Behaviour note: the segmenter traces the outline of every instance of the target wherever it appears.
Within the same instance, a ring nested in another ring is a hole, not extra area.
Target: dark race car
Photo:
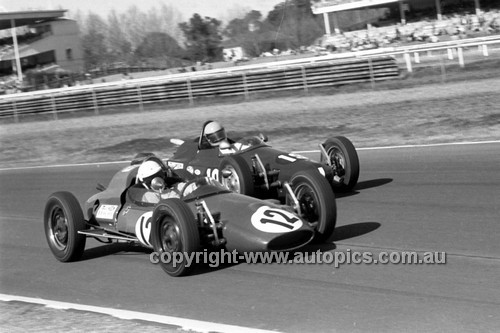
[[[203,126],[199,137],[192,140],[171,139],[171,142],[179,146],[167,163],[176,170],[185,170],[197,176],[207,176],[217,180],[233,191],[260,198],[272,198],[280,200],[284,204],[291,203],[283,184],[289,183],[298,200],[302,216],[316,228],[316,240],[322,241],[330,237],[333,232],[336,221],[336,211],[334,189],[348,191],[356,185],[359,175],[359,161],[355,148],[347,138],[339,136],[331,138],[320,144],[321,162],[316,162],[301,156],[272,148],[267,142],[267,137],[263,135],[239,138],[226,138],[222,128],[215,133],[218,141],[225,140],[230,147],[212,146],[207,138],[206,127],[214,121],[207,121]]]
[[[201,249],[214,248],[223,248],[229,251],[286,251],[296,249],[310,242],[315,234],[314,229],[295,212],[292,207],[280,205],[270,200],[262,200],[229,191],[218,182],[206,177],[195,178],[187,174],[181,178],[182,171],[170,173],[171,179],[175,179],[177,185],[181,185],[178,198],[160,199],[160,195],[165,192],[165,181],[155,177],[151,182],[154,189],[153,193],[158,195],[158,203],[148,203],[140,200],[141,193],[147,190],[137,185],[137,172],[142,159],[147,158],[147,154],[115,173],[106,189],[103,185],[98,185],[99,192],[88,199],[83,210],[74,195],[68,192],[56,192],[49,196],[44,213],[44,228],[49,247],[56,258],[62,262],[75,261],[83,256],[87,236],[106,242],[120,241],[136,243],[152,249],[160,255],[164,253],[192,253]],[[192,267],[184,261],[180,263],[159,262],[168,275],[178,276],[187,274]],[[292,191],[290,197],[295,198]]]

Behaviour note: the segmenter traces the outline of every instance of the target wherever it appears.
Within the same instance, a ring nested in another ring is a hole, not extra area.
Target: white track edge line
[[[420,148],[433,147],[444,146],[463,145],[486,144],[496,143],[500,143],[500,140],[492,140],[488,141],[477,141],[455,142],[444,143],[424,144],[405,145],[372,147],[356,148],[357,151],[370,150],[398,149],[405,148]],[[63,167],[89,166],[108,165],[115,164],[128,163],[131,161],[112,161],[110,162],[95,162],[91,163],[69,164],[52,165],[44,166],[15,167],[5,168],[0,168],[0,171],[25,170],[32,169],[54,168]],[[292,151],[291,153],[301,154],[306,153],[318,153],[320,150],[310,150],[308,151]]]
[[[141,320],[168,325],[178,326],[185,330],[192,330],[198,332],[218,332],[222,333],[229,332],[268,333],[272,332],[277,333],[277,331],[264,330],[245,327],[241,326],[222,324],[212,322],[188,319],[170,316],[158,315],[141,312],[133,311],[86,305],[64,302],[55,301],[38,298],[27,297],[3,294],[0,293],[0,301],[17,301],[43,305],[50,308],[59,309],[70,309],[105,314],[121,319],[130,320]]]
[[[488,141],[477,141],[455,142],[444,143],[424,144],[402,145],[391,146],[387,146],[371,147],[355,148],[359,151],[368,150],[383,150],[390,149],[413,148],[419,148],[434,147],[445,146],[464,145],[487,144],[496,143],[500,143],[500,140],[492,140]],[[308,151],[295,151],[292,153],[316,153],[320,150],[310,150]]]

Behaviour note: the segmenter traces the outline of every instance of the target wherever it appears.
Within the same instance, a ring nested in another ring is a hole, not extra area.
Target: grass
[[[429,143],[470,140],[500,140],[500,76],[498,59],[463,69],[447,66],[447,83],[441,83],[441,75],[429,72],[437,67],[417,67],[412,75],[396,80],[377,83],[374,90],[369,83],[332,88],[315,89],[307,94],[300,92],[254,96],[249,102],[238,98],[205,101],[204,105],[169,104],[150,106],[142,113],[136,107],[125,110],[112,110],[97,116],[90,111],[84,115],[69,114],[56,120],[46,117],[20,123],[5,123],[0,126],[0,168],[22,165],[27,166],[124,160],[129,160],[140,151],[152,151],[166,157],[174,151],[169,138],[191,138],[197,136],[204,121],[208,119],[216,119],[222,122],[229,134],[248,135],[262,133],[268,134],[272,146],[289,150],[303,150],[316,149],[318,143],[333,135],[345,135],[358,147],[384,145]]]

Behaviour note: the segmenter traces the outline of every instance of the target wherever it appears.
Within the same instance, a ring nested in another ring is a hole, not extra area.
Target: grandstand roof
[[[14,27],[29,25],[34,24],[40,21],[51,20],[62,17],[67,10],[44,10],[42,11],[28,11],[6,12],[0,12],[0,30],[8,29],[12,27],[11,23],[14,19]]]
[[[385,4],[390,3],[398,2],[400,0],[335,0],[331,1],[327,1],[314,4],[312,8],[314,14],[319,14],[339,11],[350,10],[359,8],[363,8],[381,5]]]

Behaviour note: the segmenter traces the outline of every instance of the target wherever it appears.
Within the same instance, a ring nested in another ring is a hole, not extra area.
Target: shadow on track
[[[360,236],[371,232],[379,228],[381,224],[377,222],[363,222],[336,227],[334,233],[328,242],[319,244],[311,243],[299,249],[289,252],[290,258],[293,258],[296,252],[301,252],[313,255],[312,254],[319,250],[323,252],[336,250],[335,242]],[[152,250],[141,246],[127,243],[114,243],[94,247],[85,250],[81,261],[96,259],[102,257],[116,254],[125,255],[139,255],[150,254]],[[232,262],[231,263],[221,262],[214,257],[220,254],[217,250],[207,251],[207,255],[210,260],[218,263],[216,267],[210,267],[210,262],[196,264],[190,275],[198,275],[210,273],[236,266],[244,262],[238,259],[236,263]],[[216,253],[210,256],[212,252]],[[261,263],[260,261],[255,263]]]
[[[364,235],[373,231],[379,228],[381,224],[377,222],[361,222],[363,223],[358,223],[336,227],[333,235],[330,241],[334,242],[348,239]]]
[[[114,243],[98,246],[85,250],[83,255],[80,261],[83,261],[95,259],[106,256],[117,254],[119,253],[125,255],[139,255],[148,254],[152,252],[152,250],[141,246],[132,244],[124,243]]]
[[[359,191],[385,185],[393,181],[393,179],[391,178],[382,178],[378,179],[375,179],[362,181],[357,183],[357,184],[352,191],[348,192],[335,192],[335,194],[336,198],[340,198],[355,195],[360,193]]]

